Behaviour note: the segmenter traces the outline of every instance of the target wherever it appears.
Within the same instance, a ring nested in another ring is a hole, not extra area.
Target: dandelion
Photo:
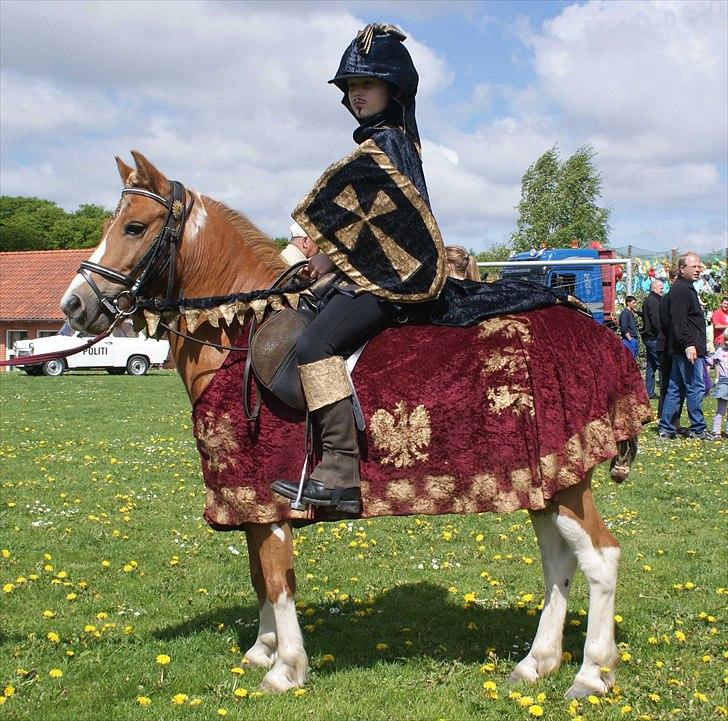
[[[630,713],[632,710],[632,706],[628,705],[625,705],[621,707],[621,713],[624,714]]]
[[[174,705],[181,705],[185,703],[188,699],[188,695],[183,693],[179,693],[174,695],[171,699],[171,703]]]
[[[50,610],[44,610],[42,613],[42,617],[47,619],[51,619],[55,617],[56,615],[54,611]]]
[[[528,712],[531,716],[538,717],[542,716],[544,712],[543,708],[540,705],[534,704],[528,707]]]
[[[684,642],[686,639],[685,633],[680,630],[677,630],[674,635],[676,639],[680,642]]]
[[[621,660],[624,662],[630,662],[632,659],[632,655],[628,652],[623,652],[621,655]]]
[[[586,700],[589,704],[594,705],[600,705],[601,701],[602,700],[598,697],[593,695],[589,695]]]
[[[708,698],[707,697],[704,693],[697,691],[693,693],[693,698],[694,698],[698,701],[703,703],[707,703],[708,702]]]
[[[307,689],[301,688],[299,688],[294,690],[293,695],[297,697],[301,697],[307,693]]]
[[[58,634],[52,631],[47,633],[47,639],[52,643],[58,643],[60,639]]]
[[[7,685],[9,686],[6,686],[3,692],[5,697],[9,698],[9,697],[13,696],[15,692],[15,688],[11,685]]]
[[[54,668],[49,671],[49,677],[55,679],[61,678],[63,675],[63,671],[58,668]]]
[[[4,559],[6,559],[10,558],[11,554],[11,553],[8,549],[4,548],[0,552],[0,553]]]
[[[614,622],[618,624],[623,622],[623,618],[621,615],[617,614],[616,614],[613,616]]]
[[[570,652],[566,651],[564,651],[561,656],[562,660],[567,663],[571,661],[573,657],[573,656]]]
[[[376,650],[381,652],[384,651],[388,650],[389,647],[388,644],[379,642],[381,643],[376,643]]]
[[[518,701],[518,703],[521,707],[526,708],[529,706],[534,704],[534,700],[533,697],[529,696],[522,696]]]
[[[12,583],[5,583],[2,588],[3,592],[7,594],[12,593],[15,587]]]
[[[148,697],[144,696],[138,696],[136,699],[136,703],[140,706],[144,707],[150,705],[152,700]]]
[[[228,713],[226,709],[224,708],[218,708],[217,710],[217,714],[220,716],[224,716]]]
[[[321,658],[321,662],[324,663],[329,663],[333,662],[335,658],[333,654],[327,653],[328,654],[324,654]]]
[[[653,693],[648,694],[648,699],[655,703],[656,703],[660,702],[661,698],[659,694],[653,692]]]
[[[197,697],[189,701],[188,705],[191,707],[195,707],[201,704],[202,703],[202,699],[203,698]]]
[[[245,673],[244,669],[243,669],[239,667],[234,667],[230,669],[231,673],[238,675],[242,675]]]
[[[238,698],[243,698],[248,697],[249,693],[247,689],[240,687],[242,688],[237,688],[233,691],[233,695],[237,697]]]
[[[73,601],[77,599],[77,594],[73,592],[66,594],[66,599],[69,601]]]
[[[167,654],[159,654],[156,658],[156,663],[162,666],[168,665],[170,663],[171,659]]]

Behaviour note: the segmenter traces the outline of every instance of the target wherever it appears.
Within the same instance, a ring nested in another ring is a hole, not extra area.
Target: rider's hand
[[[685,348],[685,354],[688,360],[692,363],[694,363],[697,357],[697,352],[695,346],[689,346]]]
[[[310,277],[315,280],[327,273],[333,271],[335,267],[333,263],[326,254],[320,252],[310,258],[308,263],[307,270]]]

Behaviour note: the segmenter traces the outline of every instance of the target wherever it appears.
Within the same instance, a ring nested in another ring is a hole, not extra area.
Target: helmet
[[[392,90],[392,99],[397,109],[398,121],[414,138],[419,143],[415,118],[415,98],[419,78],[411,57],[403,42],[407,38],[399,29],[392,25],[382,24],[370,24],[360,31],[344,52],[336,75],[328,82],[337,86],[345,94],[341,102],[353,113],[347,95],[349,78],[374,77],[388,83]]]

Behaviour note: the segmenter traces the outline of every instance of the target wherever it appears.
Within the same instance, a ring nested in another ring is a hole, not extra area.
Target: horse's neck
[[[284,265],[272,241],[242,216],[211,199],[199,195],[187,222],[185,237],[180,249],[180,265],[178,272],[180,295],[187,298],[226,295],[268,287],[281,271]]]
[[[221,296],[267,288],[285,267],[273,242],[244,218],[209,198],[197,196],[195,204],[188,220],[178,259],[178,287],[180,296],[187,298]],[[169,338],[177,369],[182,378],[192,402],[198,398],[226,357],[226,352],[169,334]],[[192,335],[199,340],[229,346],[240,328],[235,320],[230,333],[223,322],[218,329],[209,323],[201,323]]]

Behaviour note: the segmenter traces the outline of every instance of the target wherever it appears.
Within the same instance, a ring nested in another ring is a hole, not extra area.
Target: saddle
[[[319,305],[341,275],[333,272],[321,277],[300,294],[297,309],[287,307],[278,311],[269,311],[260,325],[255,319],[251,322],[245,372],[244,377],[243,404],[247,420],[256,420],[261,402],[261,388],[265,389],[293,409],[305,411],[306,405],[301,385],[295,348],[299,336],[318,314]],[[251,410],[249,398],[249,375],[251,369],[258,388],[256,406]],[[298,264],[287,271],[275,282],[274,287],[299,270],[303,264]]]

